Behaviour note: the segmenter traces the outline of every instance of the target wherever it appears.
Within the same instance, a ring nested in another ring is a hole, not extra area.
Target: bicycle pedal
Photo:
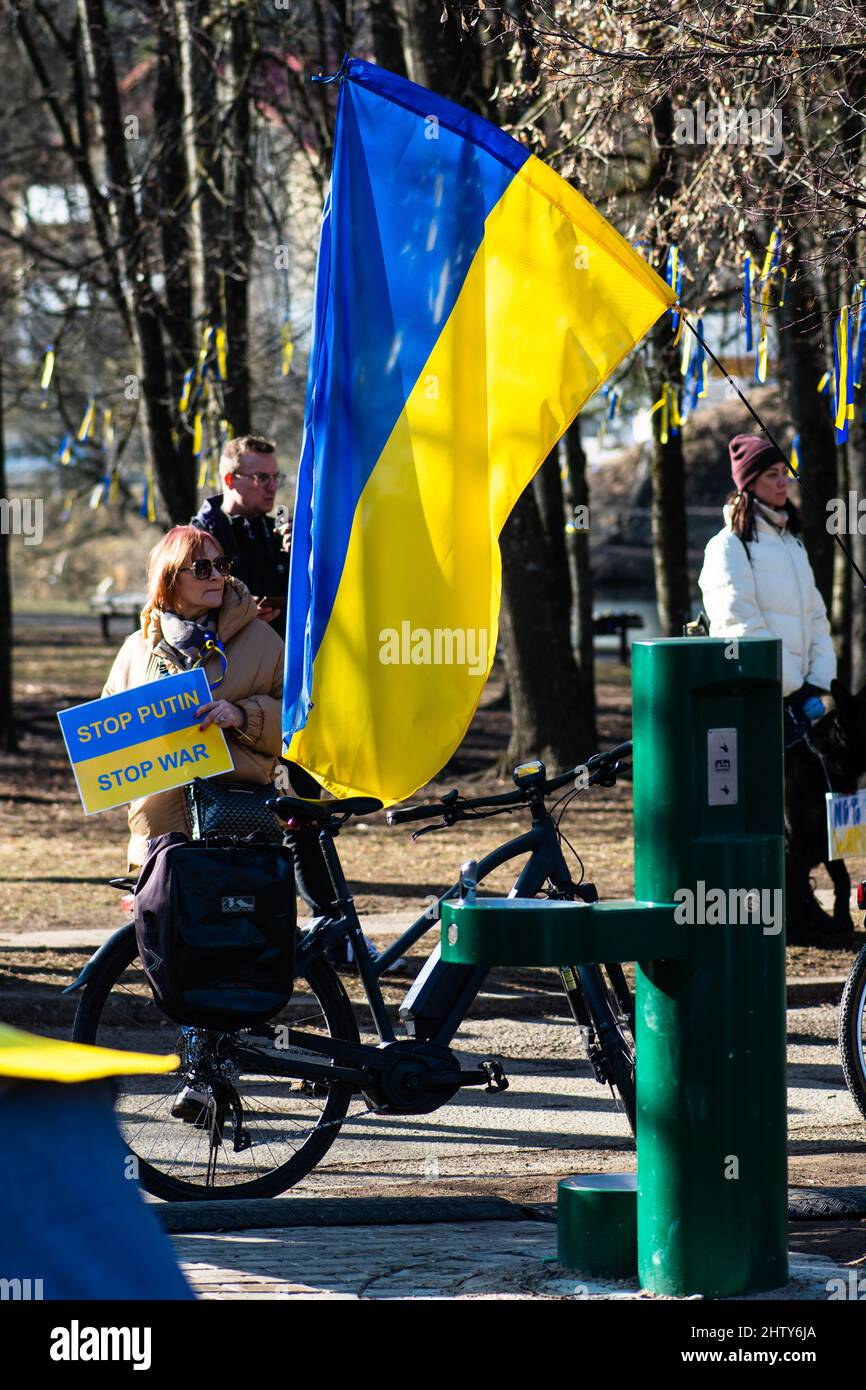
[[[509,1082],[500,1063],[493,1059],[488,1059],[481,1062],[481,1069],[488,1077],[485,1088],[486,1092],[501,1092],[509,1089]]]

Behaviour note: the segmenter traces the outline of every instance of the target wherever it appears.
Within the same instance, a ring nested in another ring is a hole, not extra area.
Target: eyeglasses
[[[190,567],[181,567],[178,573],[191,572],[197,580],[202,581],[209,579],[213,571],[220,577],[225,577],[232,573],[234,560],[225,556],[220,556],[212,561],[205,558],[197,558]]]
[[[258,472],[247,473],[235,472],[234,476],[244,478],[255,481],[259,486],[264,487],[271,483],[276,487],[280,487],[284,485],[287,480],[287,475],[280,472],[276,473]]]

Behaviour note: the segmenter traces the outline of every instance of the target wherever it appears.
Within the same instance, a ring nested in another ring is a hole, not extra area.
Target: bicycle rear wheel
[[[185,1084],[185,1069],[169,1075],[120,1078],[114,1107],[120,1132],[136,1163],[134,1174],[149,1193],[167,1200],[182,1200],[273,1196],[293,1186],[316,1166],[335,1140],[352,1098],[352,1085],[340,1082],[310,1086],[268,1070],[269,1057],[285,1061],[289,1053],[278,1045],[286,1037],[280,1026],[356,1041],[359,1035],[351,1007],[337,976],[325,961],[316,961],[297,979],[291,1002],[263,1029],[225,1036],[225,1073],[241,1102],[246,1144],[235,1147],[231,1119],[223,1126],[208,1121],[208,1112],[200,1112],[200,1124],[173,1118],[170,1112]],[[73,1028],[73,1041],[137,1051],[178,1052],[185,1061],[190,1049],[189,1037],[157,1008],[139,960],[134,934],[120,938],[83,989]],[[252,1074],[231,1066],[231,1044],[235,1037],[256,1050],[262,1065]],[[321,1062],[327,1059],[309,1054],[307,1060]]]
[[[846,1083],[851,1094],[862,1115],[866,1120],[866,946],[856,958],[843,992],[840,1008],[839,1029],[839,1042],[842,1065]]]

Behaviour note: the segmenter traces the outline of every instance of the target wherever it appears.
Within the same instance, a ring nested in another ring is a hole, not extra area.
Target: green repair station
[[[699,903],[712,888],[734,897],[757,890],[757,901],[781,903],[784,889],[783,749],[780,642],[773,639],[678,638],[635,642],[632,649],[635,881],[636,900],[593,903],[489,898],[443,904],[442,959],[461,964],[549,966],[636,961],[637,1174],[579,1174],[558,1184],[558,1256],[561,1264],[592,1278],[638,1279],[643,1290],[666,1295],[736,1296],[783,1286],[788,1279],[787,1224],[785,935],[782,915],[771,921],[761,912],[713,925],[683,911],[684,889]]]

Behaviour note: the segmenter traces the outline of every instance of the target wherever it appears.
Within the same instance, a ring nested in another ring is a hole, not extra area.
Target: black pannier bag
[[[151,839],[134,894],[134,922],[140,958],[159,1009],[179,1023],[227,1032],[261,1023],[278,1013],[292,996],[297,920],[293,856],[287,847],[221,836],[193,843],[184,835],[174,832]]]

